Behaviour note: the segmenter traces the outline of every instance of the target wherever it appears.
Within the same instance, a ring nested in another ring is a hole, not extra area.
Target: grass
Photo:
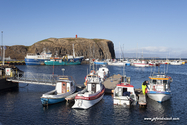
[[[91,39],[96,43],[97,43],[101,41],[102,40],[104,39]]]
[[[75,41],[75,38],[69,38],[65,40],[68,40],[68,42]]]
[[[38,42],[54,42],[48,39],[45,39]]]

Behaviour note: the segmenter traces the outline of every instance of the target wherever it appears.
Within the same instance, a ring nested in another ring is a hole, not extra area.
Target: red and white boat
[[[143,60],[142,61],[138,60],[134,62],[133,61],[133,65],[136,67],[148,67],[149,66],[148,62],[147,62]]]
[[[121,83],[117,84],[115,89],[114,91],[113,100],[113,104],[116,105],[121,105],[125,106],[136,105],[137,103],[137,98],[134,88],[133,84],[132,86],[128,81],[127,83],[127,78],[126,76],[122,76],[122,78],[120,79],[122,79]]]
[[[151,61],[149,61],[149,66],[159,66],[161,64],[159,62]]]
[[[72,107],[72,108],[83,109],[87,109],[91,107],[97,103],[102,99],[104,95],[105,89],[104,85],[102,83],[101,79],[96,75],[90,75],[90,77],[88,81],[87,82],[86,89],[88,90],[82,94],[77,94],[75,97],[75,102],[73,106]]]

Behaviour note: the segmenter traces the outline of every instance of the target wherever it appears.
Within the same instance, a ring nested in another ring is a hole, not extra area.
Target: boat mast
[[[72,44],[73,48],[73,59],[75,57],[74,46],[74,44]]]
[[[143,59],[143,47],[142,49],[142,61]]]

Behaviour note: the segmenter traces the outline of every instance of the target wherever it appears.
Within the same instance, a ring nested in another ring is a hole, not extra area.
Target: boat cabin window
[[[73,85],[72,81],[71,83],[70,83],[72,87]]]
[[[167,84],[167,80],[163,80],[163,83]]]
[[[65,84],[62,85],[65,86]]]
[[[95,88],[95,84],[92,84],[92,88]]]
[[[156,84],[156,80],[151,81],[154,83],[152,84]]]
[[[120,86],[118,89],[118,96],[122,96],[122,88]]]
[[[157,84],[162,84],[162,80],[157,80]]]
[[[96,78],[96,76],[92,76],[92,78]]]
[[[127,91],[127,88],[123,88],[123,96],[130,96],[130,92]]]
[[[127,92],[127,88],[123,88],[123,92]]]
[[[118,97],[118,92],[119,94],[118,88],[115,88],[115,96]]]

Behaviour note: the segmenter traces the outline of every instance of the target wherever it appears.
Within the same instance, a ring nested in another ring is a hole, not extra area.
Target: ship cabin
[[[87,91],[92,93],[96,93],[96,92],[101,90],[101,79],[96,75],[88,75],[88,77],[87,81],[88,79],[87,84]]]
[[[66,93],[72,91],[74,86],[75,86],[73,82],[74,81],[69,80],[69,78],[67,77],[62,77],[64,78],[59,78],[58,82],[56,84],[56,89],[55,87],[57,94],[56,92],[57,96],[59,94]]]
[[[163,74],[164,75],[159,75],[161,74],[157,75],[151,76],[149,78],[149,83],[148,87],[149,91],[169,91],[170,89],[170,83],[172,82],[172,78]]]
[[[137,98],[136,97],[135,90],[134,91],[134,86],[130,84],[131,83],[126,81],[130,81],[130,78],[125,76],[122,76],[122,79],[120,83],[118,84],[117,85],[114,91],[114,98],[117,97],[124,97],[128,96],[133,99]]]

